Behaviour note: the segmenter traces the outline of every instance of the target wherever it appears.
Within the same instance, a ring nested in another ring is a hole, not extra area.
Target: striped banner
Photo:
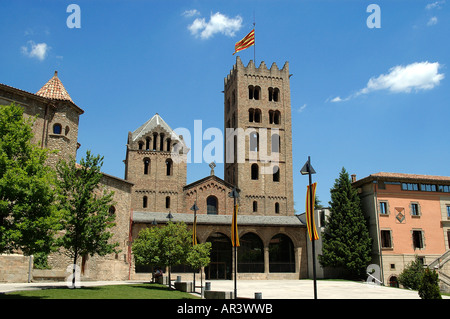
[[[231,229],[231,235],[232,247],[238,247],[240,246],[239,239],[237,223],[237,221],[238,205],[236,205],[233,213]],[[236,237],[236,241],[235,243],[235,239]]]
[[[242,40],[238,41],[235,45],[235,51],[233,54],[233,55],[238,52],[242,50],[246,49],[251,46],[255,44],[255,30],[253,29],[250,33],[245,36]]]
[[[193,235],[192,239],[193,243],[193,246],[197,245],[197,216],[195,216],[193,226]]]
[[[306,203],[306,219],[308,232],[310,240],[312,241],[314,235],[314,240],[318,240],[320,238],[319,237],[316,229],[314,217],[311,224],[311,217],[310,196],[310,188],[308,184],[307,188]],[[313,201],[312,209],[312,213],[314,216],[314,211],[315,195],[317,183],[314,183],[310,186],[312,186],[312,203]]]

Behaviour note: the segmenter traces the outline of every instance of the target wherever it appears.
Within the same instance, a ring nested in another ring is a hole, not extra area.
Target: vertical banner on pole
[[[310,200],[311,196],[310,195],[310,188],[309,184],[307,187],[306,206],[306,215],[307,227],[310,240],[318,240],[319,238],[316,228],[315,223],[314,213],[314,209],[315,195],[317,183],[313,183],[311,186],[312,192],[312,204],[311,206]]]
[[[235,205],[235,206],[232,219],[231,238],[233,248],[234,247],[238,247],[240,246],[239,239],[237,224],[237,219],[238,205]]]

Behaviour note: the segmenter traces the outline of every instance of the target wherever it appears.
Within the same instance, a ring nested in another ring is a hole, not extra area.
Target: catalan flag
[[[255,29],[252,30],[252,31],[245,36],[242,40],[238,41],[235,45],[235,51],[233,54],[233,55],[238,52],[242,50],[246,49],[251,46],[255,44]]]
[[[240,246],[239,239],[237,224],[237,217],[238,209],[238,205],[235,205],[235,206],[232,219],[231,232],[231,236],[232,246],[234,247],[238,247]]]
[[[310,197],[310,187],[308,184],[307,188],[306,205],[306,217],[307,227],[309,235],[310,240],[312,241],[314,236],[314,240],[318,240],[319,238],[316,228],[314,218],[313,218],[311,223],[311,214],[314,216],[314,207],[315,197],[316,187],[317,183],[313,183],[311,186],[312,190],[312,211],[311,213]]]
[[[193,242],[193,246],[197,245],[197,216],[194,217],[193,230],[192,240]]]

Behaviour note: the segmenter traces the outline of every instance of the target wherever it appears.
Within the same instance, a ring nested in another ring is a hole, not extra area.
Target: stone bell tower
[[[292,149],[290,86],[289,65],[287,61],[280,70],[274,62],[269,69],[263,61],[258,68],[251,59],[246,67],[238,56],[236,63],[224,81],[224,99],[225,155],[224,176],[226,181],[237,186],[240,190],[240,214],[271,215],[294,215],[293,192]]]
[[[161,117],[158,113],[133,132],[129,132],[127,146],[125,165],[125,179],[133,183],[132,208],[134,211],[163,212],[180,212],[184,206],[183,187],[186,183],[187,173],[186,160],[181,159],[187,152],[187,148],[182,137],[177,135]]]

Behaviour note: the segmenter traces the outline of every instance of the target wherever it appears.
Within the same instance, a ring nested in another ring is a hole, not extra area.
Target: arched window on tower
[[[160,151],[163,151],[164,141],[164,134],[161,133],[160,136]]]
[[[254,122],[259,123],[261,123],[261,110],[259,109],[255,109],[254,120]]]
[[[218,201],[216,197],[212,195],[207,198],[207,214],[210,215],[217,215],[218,213]]]
[[[173,161],[171,159],[167,159],[165,162],[166,170],[166,176],[171,176],[173,173]]]
[[[257,203],[258,205],[257,201],[253,201],[253,212],[257,212],[258,210],[258,206]]]
[[[170,196],[167,196],[165,200],[165,206],[166,208],[170,208]]]
[[[271,137],[271,152],[274,153],[279,153],[280,151],[281,142],[280,135],[276,134],[272,134]]]
[[[138,144],[139,151],[140,150],[142,150],[144,146],[144,144],[141,140]]]
[[[275,213],[278,214],[280,213],[280,205],[277,201],[275,204]]]
[[[279,182],[280,180],[280,168],[278,166],[274,166],[273,169],[273,182]]]
[[[258,177],[259,173],[259,168],[257,164],[252,164],[251,169],[251,179],[254,180],[258,180],[259,176]]]
[[[149,158],[145,158],[144,161],[144,174],[147,175],[149,174],[150,168],[150,160]]]
[[[148,204],[148,200],[147,196],[143,196],[143,208],[147,208]]]
[[[274,111],[274,116],[273,123],[276,124],[280,124],[281,122],[281,115],[280,111],[276,110],[278,111]]]
[[[166,141],[166,151],[169,152],[171,151],[171,140],[169,137]]]
[[[158,135],[157,133],[153,133],[153,145],[152,150],[155,151],[156,151],[157,145],[157,139]]]
[[[250,108],[249,111],[249,122],[254,122],[254,111],[256,111],[252,108]]]
[[[250,135],[250,151],[253,151],[257,152],[259,148],[259,136],[257,132],[251,132]]]
[[[145,148],[147,151],[150,150],[150,144],[151,140],[150,137],[147,137],[146,140],[146,148]]]

